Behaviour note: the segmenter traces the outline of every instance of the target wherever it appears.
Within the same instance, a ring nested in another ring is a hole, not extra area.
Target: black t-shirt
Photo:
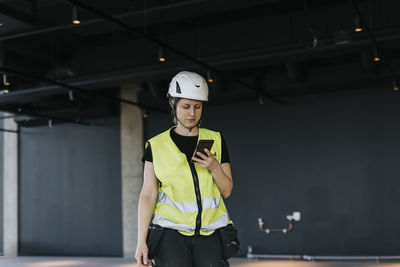
[[[197,144],[198,138],[198,136],[183,136],[178,134],[174,131],[174,127],[170,131],[170,135],[172,139],[182,153],[184,153],[190,161],[193,154]],[[222,148],[221,149],[221,163],[230,163],[230,160],[227,147],[224,139],[221,133]],[[153,161],[151,147],[150,143],[142,156],[142,162],[148,161],[151,162]]]

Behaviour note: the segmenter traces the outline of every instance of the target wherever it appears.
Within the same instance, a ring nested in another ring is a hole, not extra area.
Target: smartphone
[[[195,153],[200,152],[206,155],[207,157],[207,155],[204,150],[205,149],[209,149],[207,150],[211,151],[212,146],[214,142],[214,140],[199,140],[199,141],[196,148],[194,153],[193,156],[198,158],[201,159],[203,159],[200,156]]]

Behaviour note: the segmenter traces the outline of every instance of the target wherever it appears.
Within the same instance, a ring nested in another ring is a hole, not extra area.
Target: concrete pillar
[[[4,256],[17,256],[18,252],[18,134],[9,132],[3,132],[3,246]],[[19,130],[13,118],[3,119],[3,128],[9,130]],[[2,113],[4,116],[11,115],[11,114]]]
[[[143,182],[143,165],[141,160],[144,150],[143,117],[141,109],[135,106],[125,104],[121,104],[121,114],[120,118],[121,130],[121,154],[122,192],[123,236],[123,254],[125,258],[134,258],[137,242],[137,231],[138,227],[137,218],[137,213],[139,197]],[[139,84],[123,85],[120,92],[121,98],[136,101],[140,86]]]

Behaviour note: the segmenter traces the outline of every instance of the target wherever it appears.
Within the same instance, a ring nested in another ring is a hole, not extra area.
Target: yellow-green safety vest
[[[188,161],[186,155],[182,153],[171,138],[170,133],[172,128],[146,141],[146,146],[151,145],[155,175],[160,182],[157,201],[152,219],[152,224],[157,224],[163,227],[174,229],[185,235],[190,236],[195,234],[208,235],[212,234],[214,230],[228,225],[231,221],[222,197],[218,188],[214,181],[211,172],[207,169]],[[221,149],[222,143],[220,133],[200,127],[198,140],[214,140],[211,152],[220,164],[221,161]]]

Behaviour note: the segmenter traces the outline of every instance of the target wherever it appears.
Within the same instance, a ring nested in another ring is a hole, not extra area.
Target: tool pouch
[[[150,224],[149,227],[146,241],[148,248],[148,258],[150,259],[154,259],[154,256],[157,254],[160,247],[162,237],[165,231],[165,228],[155,224]]]
[[[240,242],[238,238],[238,234],[236,229],[235,229],[231,223],[226,226],[218,229],[220,235],[222,250],[222,255],[224,260],[227,260],[232,257],[232,256],[237,254],[240,249]]]

